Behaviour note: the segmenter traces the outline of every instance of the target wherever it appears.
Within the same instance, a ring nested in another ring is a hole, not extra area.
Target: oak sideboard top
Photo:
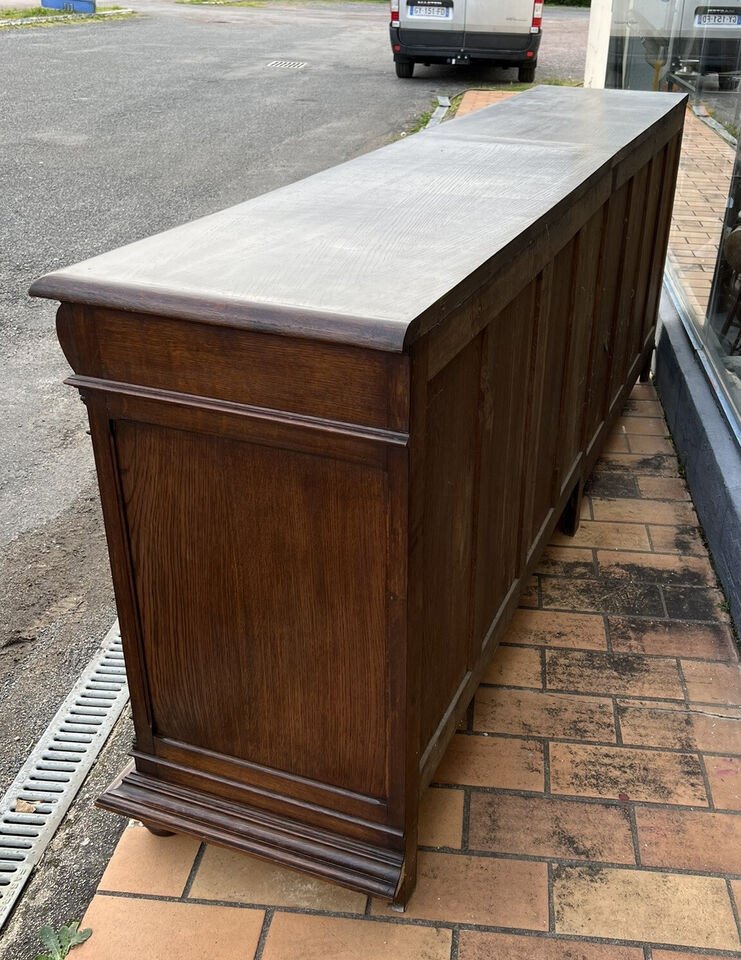
[[[504,262],[555,223],[593,180],[651,135],[653,126],[682,105],[686,95],[540,86],[505,102],[442,125],[228,209],[55,272],[36,281],[29,292],[35,296],[400,352],[467,294],[479,268],[496,269],[497,257]]]

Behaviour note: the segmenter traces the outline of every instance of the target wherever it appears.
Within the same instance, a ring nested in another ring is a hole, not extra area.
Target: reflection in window
[[[741,425],[741,163],[736,141],[741,129],[741,0],[713,5],[686,0],[614,0],[605,86],[627,89],[688,91],[690,99],[674,209],[667,269],[718,378],[718,386],[731,402]]]
[[[706,345],[718,359],[725,374],[726,386],[736,409],[741,413],[741,162],[738,151],[733,171],[720,247],[707,314],[704,336]]]

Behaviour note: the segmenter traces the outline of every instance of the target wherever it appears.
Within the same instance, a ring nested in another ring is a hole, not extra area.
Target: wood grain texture
[[[481,336],[472,341],[448,366],[429,382],[427,396],[426,481],[424,491],[424,514],[426,526],[424,546],[424,615],[421,683],[423,692],[421,704],[421,747],[425,746],[434,734],[444,711],[472,667],[470,645],[472,608],[470,587],[473,559],[474,492],[476,481]]]
[[[50,277],[34,289],[68,296],[58,315],[58,334],[88,408],[132,700],[135,766],[103,795],[100,805],[162,829],[183,831],[404,904],[415,885],[418,803],[517,605],[521,592],[556,524],[576,529],[583,484],[629,389],[651,356],[683,116],[682,97],[540,88],[522,97],[234,209]],[[378,206],[379,183],[398,185],[391,209]]]
[[[154,734],[376,797],[385,797],[385,578],[387,495],[383,472],[326,458],[121,421],[116,425],[115,439],[143,637]]]
[[[387,147],[248,202],[44,277],[31,286],[32,295],[288,335],[343,342],[399,353],[457,302],[450,294],[470,277],[480,286],[509,259],[557,224],[595,178],[622,164],[647,142],[647,149],[673,125],[687,98],[682,95],[540,86],[509,101]]]
[[[457,319],[431,332],[433,366],[424,403],[427,421],[426,463],[419,491],[412,490],[412,500],[426,498],[422,532],[428,559],[423,584],[425,657],[441,666],[440,675],[426,681],[421,734],[421,782],[428,782],[442,753],[442,748],[480,680],[481,666],[502,635],[514,603],[558,521],[571,533],[578,527],[582,487],[626,396],[652,350],[657,287],[666,250],[666,231],[673,174],[675,132],[663,128],[655,154],[641,147],[638,164],[630,153],[608,175],[612,186],[605,196],[598,181],[572,210],[576,230],[559,247],[554,243],[549,259],[525,261],[517,283],[513,269],[507,272],[506,290],[521,290],[502,308],[502,290],[492,283],[461,304]],[[446,397],[448,422],[436,412]],[[412,346],[412,376],[419,375]],[[448,582],[448,590],[441,598],[439,585]],[[421,428],[412,420],[412,433]]]
[[[79,357],[70,352],[70,361],[77,374],[94,376],[106,380],[271,409],[381,428],[406,429],[405,415],[394,395],[393,376],[403,377],[406,359],[337,344],[307,342],[245,331],[237,339],[231,330],[202,324],[183,324],[169,318],[117,313],[106,309],[77,309],[74,314],[59,319],[58,331],[65,349],[84,340],[89,344],[87,352]]]
[[[293,869],[301,870],[387,900],[393,897],[402,867],[402,857],[398,852],[345,837],[340,833],[310,826],[304,822],[222,799],[216,805],[202,792],[146,776],[129,765],[101,799],[100,805],[113,812],[135,817],[164,833],[186,831],[216,845],[224,845]]]
[[[524,474],[525,428],[527,413],[526,378],[534,333],[535,289],[531,283],[488,328],[482,374],[483,393],[482,406],[484,414],[481,438],[481,456],[475,599],[475,632],[480,639],[485,636],[499,609],[520,578],[520,507]]]

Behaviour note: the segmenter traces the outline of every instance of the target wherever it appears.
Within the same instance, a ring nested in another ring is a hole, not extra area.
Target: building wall
[[[654,376],[656,385],[696,509],[706,537],[715,568],[726,595],[737,633],[741,630],[741,451],[719,406],[693,345],[667,293],[661,303]]]

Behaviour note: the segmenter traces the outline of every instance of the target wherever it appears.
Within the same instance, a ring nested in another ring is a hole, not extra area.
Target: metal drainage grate
[[[270,68],[275,68],[299,70],[303,68],[307,65],[306,62],[289,60],[273,60],[266,65]]]
[[[67,811],[128,700],[128,692],[120,634],[117,621],[106,636],[99,650],[85,669],[0,802],[0,930],[4,924],[23,888]]]

